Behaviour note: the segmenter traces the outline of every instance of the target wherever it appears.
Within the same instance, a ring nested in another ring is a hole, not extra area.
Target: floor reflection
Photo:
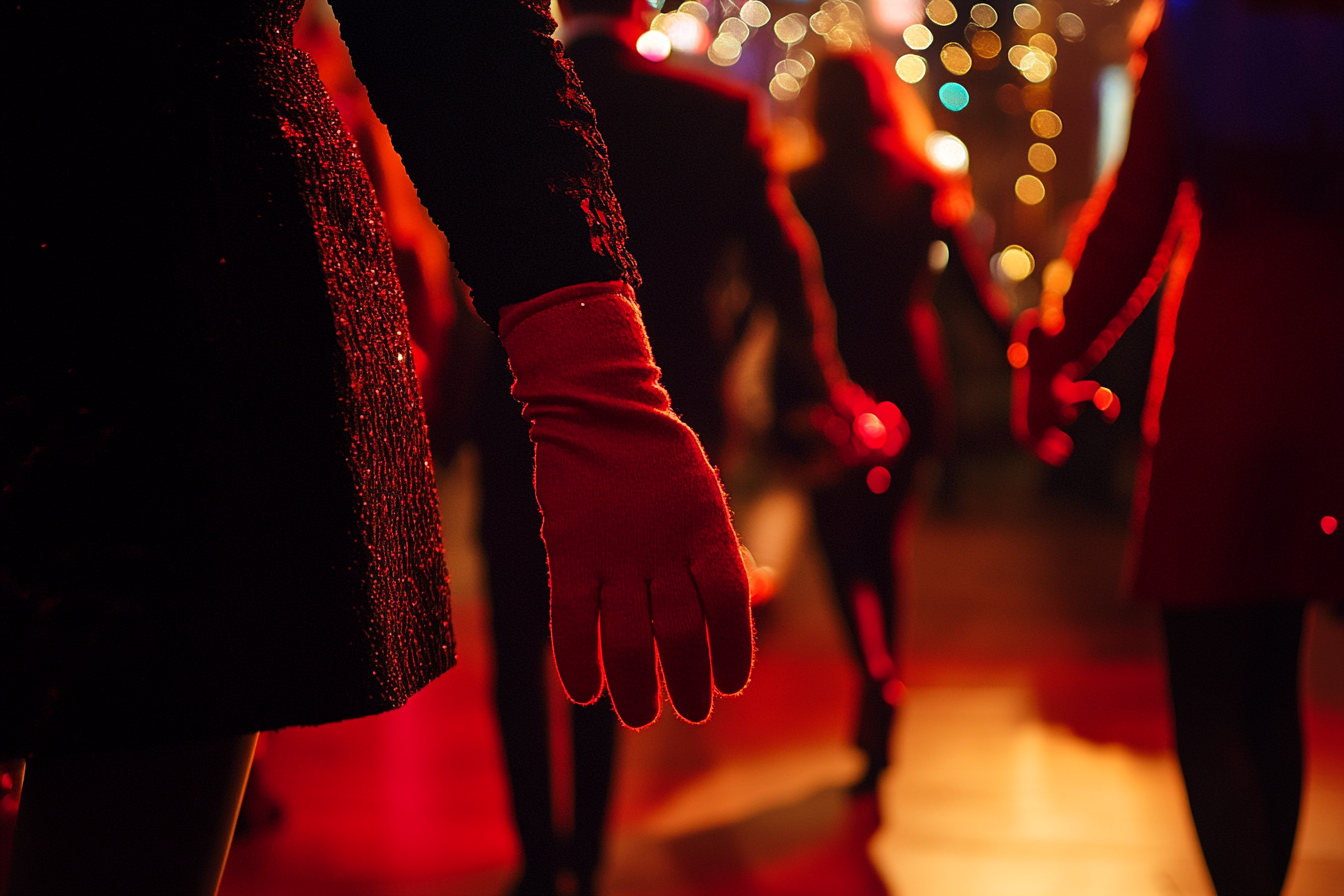
[[[1117,588],[1124,547],[1124,521],[1038,506],[1032,471],[1007,458],[964,471],[959,511],[932,515],[917,533],[904,624],[909,691],[898,722],[897,761],[874,800],[848,794],[861,763],[847,742],[856,683],[797,494],[778,489],[736,509],[758,561],[781,567],[783,590],[759,617],[760,653],[753,683],[743,697],[721,701],[710,724],[692,727],[670,718],[621,739],[610,842],[601,884],[608,894],[898,894],[902,896],[1132,896],[1210,893],[1170,747],[1157,633],[1150,613],[1123,602]],[[470,542],[469,464],[455,473],[445,517],[462,664],[395,714],[320,728],[285,731],[271,740],[263,774],[285,809],[283,824],[239,841],[225,876],[224,896],[283,894],[492,896],[506,892],[518,861],[488,698],[490,668],[479,565]],[[1344,891],[1344,623],[1318,617],[1310,654],[1308,790],[1289,896],[1317,896]]]

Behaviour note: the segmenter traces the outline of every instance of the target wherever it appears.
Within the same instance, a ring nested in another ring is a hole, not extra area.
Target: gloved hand
[[[676,712],[689,721],[702,721],[710,714],[713,692],[732,694],[746,686],[752,665],[753,639],[746,574],[721,485],[694,433],[671,411],[630,287],[619,282],[573,285],[503,309],[499,329],[515,378],[512,394],[523,403],[535,449],[535,485],[550,568],[552,637],[557,667],[569,697],[583,704],[597,699],[605,683],[621,721],[635,729],[655,721],[660,707],[658,666]]]
[[[909,441],[910,433],[909,425],[896,405],[888,401],[878,403],[861,387],[846,379],[832,388],[830,404],[816,407],[812,413],[812,423],[834,447],[841,461],[848,466],[884,464],[896,457]]]
[[[1015,368],[1013,383],[1012,422],[1014,434],[1021,443],[1033,450],[1040,459],[1055,466],[1063,464],[1071,454],[1074,441],[1061,429],[1076,419],[1081,403],[1092,402],[1109,422],[1114,422],[1120,412],[1120,401],[1113,391],[1092,380],[1078,380],[1079,370],[1077,363],[1059,364],[1051,358],[1046,346],[1047,337],[1038,324],[1038,311],[1033,308],[1025,311],[1019,316],[1008,352],[1009,363]]]

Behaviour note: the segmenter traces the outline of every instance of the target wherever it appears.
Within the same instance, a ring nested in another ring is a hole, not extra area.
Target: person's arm
[[[551,574],[553,643],[558,671],[573,700],[595,701],[605,685],[622,720],[635,728],[654,721],[660,707],[658,666],[677,713],[694,722],[709,716],[713,692],[734,693],[746,685],[752,663],[752,635],[746,575],[721,487],[695,436],[669,409],[632,291],[639,278],[624,245],[624,223],[609,180],[606,153],[588,101],[550,34],[555,27],[542,0],[502,0],[416,5],[388,0],[343,0],[335,5],[357,71],[432,216],[449,237],[454,262],[473,294],[476,311],[499,332],[515,376],[513,395],[521,401],[535,447],[535,482]]]
[[[823,279],[821,255],[814,235],[797,208],[786,181],[768,167],[765,132],[749,106],[744,139],[731,179],[738,191],[725,206],[735,209],[735,230],[746,249],[753,302],[772,309],[777,323],[772,388],[775,406],[775,447],[795,459],[827,469],[833,462],[832,452],[836,445],[828,443],[817,420],[842,420],[847,428],[861,414],[877,407],[864,391],[850,381],[837,346],[835,311]],[[893,429],[892,456],[899,450]]]
[[[1044,460],[1061,464],[1071,449],[1071,442],[1059,428],[1077,415],[1072,405],[1093,399],[1098,384],[1076,382],[1100,360],[1150,299],[1164,272],[1175,230],[1170,222],[1182,178],[1168,87],[1169,75],[1160,32],[1154,32],[1147,45],[1148,59],[1134,107],[1126,153],[1113,181],[1100,183],[1071,237],[1064,258],[1077,264],[1058,317],[1038,320],[1035,310],[1023,315],[1009,355],[1015,366],[1030,365],[1020,371],[1015,387],[1014,422],[1019,438],[1033,446]]]

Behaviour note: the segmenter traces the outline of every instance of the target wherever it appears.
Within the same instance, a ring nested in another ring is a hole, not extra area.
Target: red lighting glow
[[[1321,518],[1320,525],[1323,532],[1328,535],[1333,534],[1336,530],[1338,526],[1338,521],[1334,516],[1326,515]]]
[[[855,419],[854,430],[861,442],[869,448],[875,450],[882,448],[885,444],[887,439],[887,428],[876,414],[870,412],[861,414]]]
[[[874,466],[868,473],[866,479],[866,483],[869,489],[875,494],[882,494],[886,492],[890,486],[891,482],[891,476],[889,472],[885,467],[879,466]]]
[[[1016,369],[1021,369],[1027,365],[1029,357],[1029,353],[1026,345],[1021,342],[1013,342],[1008,349],[1007,354],[1007,358],[1011,366]]]

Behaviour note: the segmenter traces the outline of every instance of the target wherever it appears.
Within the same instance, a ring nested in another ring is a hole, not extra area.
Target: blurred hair
[[[814,120],[818,133],[828,145],[845,145],[870,142],[873,129],[896,127],[896,114],[880,70],[871,54],[835,56],[824,58],[817,67],[814,80],[816,84]]]
[[[924,145],[935,129],[932,115],[914,88],[894,76],[894,65],[886,51],[876,48],[862,52],[825,57],[818,63],[813,78],[813,123],[828,156],[853,156],[874,155],[887,159],[890,174],[900,180],[925,182],[936,188],[935,218],[946,227],[966,220],[975,208],[966,174],[950,174],[935,167],[930,161]]]
[[[894,68],[884,50],[874,49],[863,52],[826,57],[819,62],[813,78],[815,85],[813,119],[818,134],[829,153],[877,152],[893,160],[906,176],[940,186],[946,177],[929,163],[924,148],[925,141],[934,130],[933,120],[925,104],[910,86],[894,77]]]

